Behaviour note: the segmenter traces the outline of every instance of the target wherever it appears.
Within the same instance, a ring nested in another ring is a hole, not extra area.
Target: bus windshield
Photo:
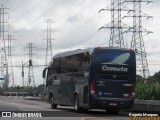
[[[125,50],[108,49],[107,50],[103,49],[102,49],[98,50],[96,50],[95,55],[95,62],[100,63],[107,64],[111,64],[128,65],[130,60],[130,52]]]

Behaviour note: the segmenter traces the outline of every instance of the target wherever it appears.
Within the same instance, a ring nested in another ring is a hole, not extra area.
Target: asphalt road
[[[73,107],[68,107],[60,106],[59,105],[57,109],[51,109],[49,103],[40,101],[32,100],[25,100],[21,98],[6,98],[1,96],[0,99],[0,108],[1,114],[2,116],[2,112],[12,112],[14,111],[21,114],[21,113],[29,115],[25,112],[27,111],[28,112],[40,113],[42,117],[42,118],[22,118],[16,117],[8,118],[0,117],[0,120],[23,120],[62,120],[99,120],[129,120],[128,114],[129,114],[128,112],[120,111],[119,115],[110,115],[106,114],[106,112],[102,110],[92,110],[88,112],[82,113],[75,113]],[[49,116],[55,116],[53,117],[47,117]]]

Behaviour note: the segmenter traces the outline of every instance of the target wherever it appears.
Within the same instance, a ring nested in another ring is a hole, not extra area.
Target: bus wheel
[[[80,112],[82,109],[79,105],[78,95],[76,95],[75,98],[74,106],[75,112]]]
[[[52,95],[51,100],[51,107],[52,109],[56,109],[57,108],[57,104],[54,104],[54,99]]]

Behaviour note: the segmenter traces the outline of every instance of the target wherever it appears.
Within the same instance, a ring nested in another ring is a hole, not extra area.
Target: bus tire
[[[52,109],[56,109],[57,108],[57,104],[54,104],[54,99],[52,95],[51,100],[51,107]]]
[[[76,95],[75,98],[74,102],[74,106],[75,112],[81,112],[82,110],[83,109],[79,106],[79,102],[78,95]]]

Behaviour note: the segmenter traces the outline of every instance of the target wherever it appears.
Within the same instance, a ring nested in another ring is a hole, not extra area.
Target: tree
[[[20,90],[20,86],[15,87],[18,89],[16,90]]]
[[[152,77],[152,79],[156,80],[155,81],[160,83],[160,71],[158,72],[156,72]]]
[[[42,92],[44,87],[45,87],[45,84],[40,84],[37,89],[39,92]]]
[[[143,82],[143,77],[139,75],[136,75],[136,82]]]

